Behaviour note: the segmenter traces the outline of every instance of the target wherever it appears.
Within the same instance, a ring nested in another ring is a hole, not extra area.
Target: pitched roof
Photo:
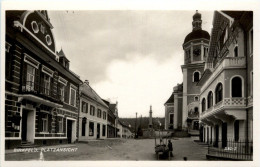
[[[165,104],[174,103],[174,94],[172,93],[168,100],[165,102]]]
[[[67,61],[69,61],[66,56],[62,48],[61,49],[58,53],[57,51],[57,55],[60,57],[64,57]]]
[[[80,87],[80,89],[81,93],[87,96],[93,100],[94,100],[105,107],[109,108],[108,107],[108,106],[102,99],[94,90],[94,89],[91,88],[89,84],[83,83]]]
[[[109,109],[114,112],[115,112],[116,106],[116,104],[109,104]]]

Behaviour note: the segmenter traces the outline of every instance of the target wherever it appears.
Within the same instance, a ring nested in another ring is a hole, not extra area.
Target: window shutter
[[[63,133],[66,133],[66,120],[64,116],[63,123]]]
[[[81,112],[85,112],[84,111],[83,109],[84,109],[83,105],[84,107],[84,102],[82,100],[81,107]]]
[[[50,77],[50,95],[51,97],[56,99],[56,96],[55,98],[53,87],[54,89],[53,77]]]
[[[44,74],[42,73],[40,73],[40,80],[39,87],[40,93],[44,93]]]
[[[65,88],[65,97],[64,101],[67,103],[69,103],[69,98],[70,88],[68,83],[67,86]]]
[[[42,116],[43,116],[41,112],[38,112],[38,125],[37,130],[38,132],[42,132]]]
[[[50,134],[52,130],[52,115],[50,114],[48,114],[48,130]]]
[[[24,61],[23,66],[23,70],[22,83],[24,85],[26,85],[27,71],[27,65]]]
[[[35,79],[34,83],[35,81],[34,87],[36,91],[39,91],[40,86],[39,88],[40,82],[40,69],[35,69]]]
[[[55,119],[55,133],[58,133],[59,131],[59,127],[58,116],[56,114]]]

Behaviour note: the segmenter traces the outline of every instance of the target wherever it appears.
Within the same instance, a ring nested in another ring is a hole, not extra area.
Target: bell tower
[[[183,79],[183,87],[182,120],[182,129],[186,130],[191,123],[190,121],[194,122],[194,118],[190,119],[188,113],[192,113],[193,111],[198,110],[199,105],[199,101],[200,87],[196,85],[199,81],[204,70],[204,65],[208,50],[209,44],[210,36],[208,32],[202,29],[202,16],[197,10],[193,16],[192,27],[192,31],[186,36],[183,44],[184,56],[184,65],[182,65]]]

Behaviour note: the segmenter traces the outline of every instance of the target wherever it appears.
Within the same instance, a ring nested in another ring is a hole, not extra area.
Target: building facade
[[[115,138],[117,133],[116,126],[116,117],[113,112],[114,108],[114,105],[107,101],[103,99],[103,100],[109,107],[107,115],[107,138]]]
[[[92,139],[103,139],[107,138],[107,129],[108,113],[109,107],[90,86],[88,81],[85,81],[80,87],[80,103],[79,124],[79,141],[82,141]]]
[[[172,92],[172,94],[169,98],[164,105],[165,107],[165,129],[168,130],[173,130],[174,128],[174,95]]]
[[[235,142],[235,144],[241,141],[253,141],[253,75],[253,12],[241,11],[214,11],[213,26],[209,50],[209,54],[206,60],[205,67],[205,71],[199,83],[197,83],[201,86],[200,95],[200,121],[203,129],[202,132],[203,134],[201,140],[219,148],[225,148],[230,146],[229,140]]]
[[[199,104],[200,86],[196,83],[198,83],[204,71],[204,66],[205,60],[208,54],[210,36],[208,32],[202,29],[202,23],[201,14],[197,11],[193,16],[192,27],[192,31],[185,37],[183,45],[184,55],[184,65],[181,66],[183,75],[183,83],[178,85],[174,87],[174,91],[169,99],[171,101],[165,103],[166,114],[165,119],[166,122],[165,127],[167,129],[176,129],[184,131],[195,130],[199,130]],[[173,118],[172,120],[171,115]]]
[[[47,145],[65,143],[72,143],[76,141],[77,137],[77,124],[79,99],[78,95],[79,85],[81,81],[78,76],[73,73],[69,68],[69,62],[62,51],[56,52],[54,35],[52,32],[52,25],[46,11],[6,11],[6,49],[5,98],[5,145],[6,149],[16,147],[25,144]]]

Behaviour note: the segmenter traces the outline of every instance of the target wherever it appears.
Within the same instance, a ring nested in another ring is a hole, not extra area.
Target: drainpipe
[[[244,52],[246,64],[246,84],[245,84],[247,89],[246,89],[245,94],[246,96],[244,97],[248,97],[248,46],[247,39],[248,35],[247,37],[247,32],[243,26],[244,34]],[[249,118],[248,113],[248,108],[246,108],[246,147],[248,148],[249,134],[249,125],[248,125],[249,123],[248,116]],[[246,107],[248,106],[248,100],[246,100]]]

